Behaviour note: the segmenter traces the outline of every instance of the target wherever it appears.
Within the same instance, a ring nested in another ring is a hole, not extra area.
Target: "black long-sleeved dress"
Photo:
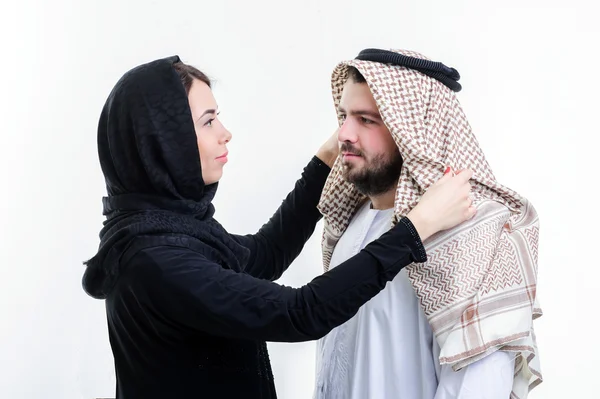
[[[142,245],[133,244],[122,260],[127,266],[106,301],[110,338],[115,358],[118,398],[276,398],[265,341],[295,342],[318,339],[353,316],[361,306],[380,291],[405,266],[414,261],[421,261],[424,254],[419,238],[414,236],[406,220],[341,265],[300,288],[285,287],[270,281],[278,278],[299,253],[320,219],[316,206],[329,169],[314,158],[292,191],[272,218],[255,235],[235,236],[236,240],[251,250],[251,257],[244,271],[237,273],[208,260],[191,237],[166,235],[139,240]]]

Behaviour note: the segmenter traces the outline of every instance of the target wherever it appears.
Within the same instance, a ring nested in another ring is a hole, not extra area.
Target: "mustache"
[[[352,146],[352,144],[345,142],[341,144],[340,151],[341,152],[347,152],[354,155],[361,156],[363,155],[362,152]]]

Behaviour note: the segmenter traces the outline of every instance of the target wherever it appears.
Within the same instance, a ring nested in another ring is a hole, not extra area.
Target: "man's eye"
[[[375,122],[371,120],[363,117],[361,117],[361,122],[365,123],[366,124],[372,124]]]

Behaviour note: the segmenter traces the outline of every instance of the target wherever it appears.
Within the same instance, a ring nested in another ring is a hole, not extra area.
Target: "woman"
[[[392,229],[342,265],[296,290],[273,283],[297,256],[321,217],[316,207],[330,167],[337,154],[337,143],[330,139],[305,168],[301,178],[273,217],[254,235],[239,236],[227,233],[213,217],[213,198],[227,158],[226,145],[232,136],[217,119],[217,106],[206,76],[173,56],[136,67],[123,76],[112,91],[101,114],[98,133],[99,156],[109,195],[103,199],[105,222],[97,255],[88,261],[83,280],[84,290],[94,298],[105,299],[110,340],[115,360],[118,398],[276,398],[265,340],[295,342],[318,339],[353,316],[358,308],[379,292],[406,265],[427,260],[421,241],[442,229],[450,228],[474,215],[468,199],[470,171],[444,177],[423,198],[418,207]]]

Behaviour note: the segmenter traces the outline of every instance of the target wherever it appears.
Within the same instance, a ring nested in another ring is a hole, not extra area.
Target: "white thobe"
[[[395,279],[387,284],[385,289],[363,306],[354,317],[344,324],[334,329],[317,343],[317,368],[314,399],[502,399],[508,399],[512,388],[514,365],[513,355],[498,351],[456,372],[448,365],[440,366],[438,359],[440,350],[429,324],[404,270]],[[393,210],[374,210],[368,201],[357,213],[336,246],[331,259],[331,268],[335,267],[358,252],[389,229]]]

